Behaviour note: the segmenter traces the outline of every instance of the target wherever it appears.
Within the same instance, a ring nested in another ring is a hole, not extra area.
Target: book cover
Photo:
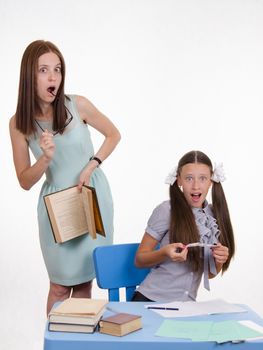
[[[108,302],[107,300],[101,299],[82,298],[78,298],[70,297],[61,302],[60,304],[51,310],[51,314],[57,314],[78,315],[96,315],[103,309],[104,309]]]
[[[78,189],[76,185],[44,196],[44,200],[51,226],[55,241],[58,243],[62,243],[85,234],[89,233],[95,240],[97,233],[105,236],[105,233],[95,188],[83,185],[81,193]]]
[[[99,322],[99,332],[102,333],[118,336],[122,336],[142,328],[142,324],[141,317],[140,315],[137,315],[125,313],[119,313],[112,316],[107,317],[103,319]]]

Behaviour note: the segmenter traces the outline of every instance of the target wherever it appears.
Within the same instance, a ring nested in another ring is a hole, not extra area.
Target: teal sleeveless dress
[[[48,273],[50,281],[54,283],[66,286],[71,286],[83,283],[92,280],[95,276],[94,268],[92,258],[92,252],[96,246],[112,244],[113,238],[113,203],[110,188],[107,180],[101,168],[96,168],[91,175],[90,185],[95,187],[100,208],[106,236],[97,235],[97,239],[93,239],[89,234],[85,234],[79,237],[63,243],[55,243],[43,198],[44,195],[78,184],[80,174],[87,164],[90,158],[94,153],[93,146],[88,127],[80,118],[75,102],[75,96],[71,95],[64,101],[66,105],[73,117],[72,121],[68,125],[62,135],[58,134],[54,136],[55,147],[56,147],[54,156],[46,172],[46,179],[41,189],[37,206],[40,243],[44,260]],[[39,144],[39,138],[42,132],[39,127],[38,133],[28,138],[29,147],[37,160],[42,154]],[[52,126],[49,122],[37,121],[43,129],[52,130]]]

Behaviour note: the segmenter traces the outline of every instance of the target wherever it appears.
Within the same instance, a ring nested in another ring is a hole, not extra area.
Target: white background
[[[230,302],[247,304],[263,316],[262,295],[262,178],[262,129],[258,126],[262,115],[263,75],[263,0],[255,0],[45,0],[0,0],[0,33],[1,45],[0,66],[1,126],[0,130],[1,198],[0,308],[1,312],[0,349],[42,349],[45,320],[45,306],[48,287],[48,280],[39,246],[36,216],[36,205],[41,182],[28,192],[19,187],[13,166],[8,123],[16,108],[20,61],[25,48],[32,40],[41,39],[53,41],[62,51],[67,65],[66,92],[85,95],[118,126],[122,135],[121,144],[103,166],[111,185],[115,204],[115,243],[140,241],[148,218],[155,205],[168,198],[168,188],[162,180],[185,152],[196,149],[206,152],[214,162],[223,161],[227,177],[224,187],[234,227],[237,247],[235,259],[226,273],[212,281],[210,294],[201,287],[197,299],[223,298]],[[93,297],[103,297],[107,295],[95,286]],[[93,131],[93,140],[96,147],[103,139]]]

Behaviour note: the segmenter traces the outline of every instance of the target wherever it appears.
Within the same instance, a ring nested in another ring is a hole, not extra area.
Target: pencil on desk
[[[162,310],[174,310],[178,311],[179,309],[180,308],[166,307],[160,307],[150,306],[148,307],[147,308],[147,309],[151,309]]]

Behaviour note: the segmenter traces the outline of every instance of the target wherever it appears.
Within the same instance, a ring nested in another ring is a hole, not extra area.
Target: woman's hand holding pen
[[[51,133],[46,129],[42,134],[40,138],[40,147],[42,150],[44,155],[48,161],[52,160],[55,150],[55,144],[53,138],[53,134]]]
[[[184,244],[180,243],[171,243],[173,244],[169,244],[162,248],[163,250],[164,248],[165,255],[175,262],[181,262],[186,260],[187,258],[188,249],[187,248]]]

